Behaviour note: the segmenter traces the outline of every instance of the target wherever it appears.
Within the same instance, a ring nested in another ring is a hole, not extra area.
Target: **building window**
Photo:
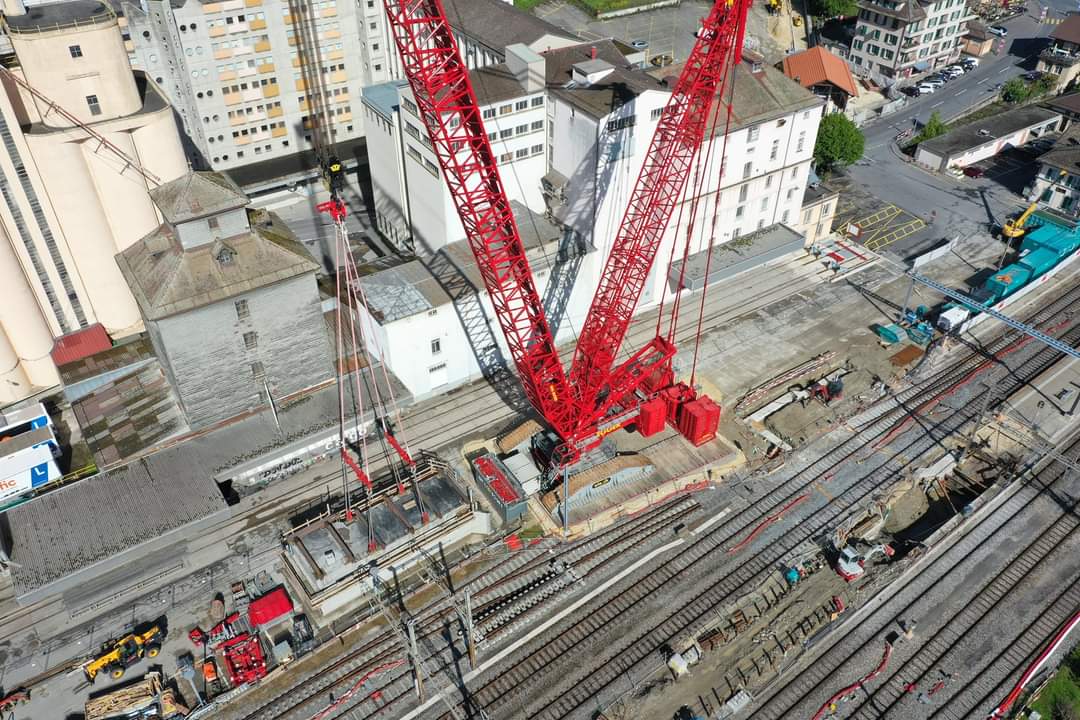
[[[754,126],[748,129],[748,133],[747,142],[753,142],[757,141],[760,135],[760,126]]]
[[[531,123],[531,131],[542,131],[543,129],[544,121],[535,121]]]
[[[513,133],[512,129],[504,129],[499,132],[500,139],[507,139],[512,137]]]
[[[250,364],[253,378],[258,379],[263,379],[265,376],[265,372],[264,367],[262,362],[257,361]]]
[[[828,214],[830,209],[830,205],[831,204],[827,203],[822,206],[821,210],[820,217],[826,217]]]
[[[439,355],[441,352],[441,339],[433,339],[430,344],[431,348],[431,355]]]
[[[655,108],[651,111],[650,118],[652,122],[658,121],[663,114],[664,108],[660,107],[661,108]]]
[[[495,108],[483,108],[482,115],[483,119],[491,119],[495,117],[496,113]]]
[[[741,218],[744,214],[745,206],[741,205],[736,207],[736,218]]]
[[[542,154],[544,149],[542,144],[537,144],[532,146],[530,150],[533,155],[537,155]]]
[[[804,212],[803,223],[806,224],[810,223],[812,219],[812,209],[808,209]]]
[[[72,58],[81,58],[83,55],[81,48],[81,46],[76,44],[76,45],[69,46],[69,53]]]
[[[250,315],[248,300],[244,299],[236,300],[234,304],[238,320],[239,319],[247,319]]]
[[[519,159],[523,158],[528,157],[529,153],[529,148],[521,148],[516,151],[516,157]]]
[[[441,363],[434,366],[429,367],[429,373],[432,374],[439,372],[446,369],[446,363]]]
[[[499,107],[498,111],[499,115],[505,115],[509,114],[513,112],[513,105],[507,104]]]
[[[96,116],[102,113],[99,101],[97,95],[89,95],[85,97],[91,115]]]
[[[530,103],[532,107],[538,107],[543,106],[544,102],[544,96],[538,96],[531,99],[531,103]]]
[[[769,198],[767,197],[763,197],[761,203],[761,210],[763,211],[767,211],[768,209],[769,202]]]
[[[780,144],[779,140],[774,140],[771,148],[770,155],[770,160],[776,160],[778,157],[779,146]]]
[[[609,133],[618,131],[635,126],[636,116],[629,116],[610,121],[607,124],[607,130]]]
[[[243,333],[243,338],[245,349],[250,350],[257,348],[258,341],[256,332],[252,331]]]
[[[799,136],[797,144],[797,152],[803,152],[805,145],[806,132],[802,131]]]
[[[219,221],[217,217],[212,217],[207,220],[208,227],[211,231],[219,229]]]
[[[518,111],[523,111],[528,109],[528,101],[524,100],[518,101],[515,105],[515,109]]]
[[[765,187],[766,189],[770,189],[773,181],[773,176],[771,175],[767,175],[765,181]]]
[[[753,165],[752,161],[749,161],[744,164],[743,179],[746,179],[750,177],[752,173]]]
[[[789,210],[784,210],[781,217],[781,222],[786,224],[788,222],[789,214]]]
[[[749,184],[744,184],[740,186],[739,195],[739,202],[745,202],[748,196],[748,192]]]

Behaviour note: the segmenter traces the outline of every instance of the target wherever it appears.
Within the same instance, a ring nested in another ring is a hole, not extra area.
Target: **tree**
[[[916,142],[921,142],[941,135],[947,132],[947,125],[942,121],[938,112],[933,111],[928,121],[923,127],[920,133],[915,139]]]
[[[832,113],[825,116],[820,124],[814,151],[814,161],[819,169],[828,169],[837,164],[851,164],[861,158],[864,150],[864,138],[862,133],[850,119],[840,113]]]
[[[850,17],[858,14],[858,8],[855,0],[811,0],[809,4],[810,14],[819,17],[828,18],[841,17]]]
[[[1002,99],[1009,103],[1019,103],[1028,99],[1031,95],[1032,89],[1022,78],[1014,78],[1005,83],[1001,91],[1001,95]]]

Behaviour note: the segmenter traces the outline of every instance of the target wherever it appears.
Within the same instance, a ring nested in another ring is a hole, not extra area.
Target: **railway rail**
[[[789,481],[725,522],[611,599],[583,613],[578,620],[534,650],[520,654],[514,662],[482,686],[470,692],[468,702],[489,712],[531,681],[541,668],[547,668],[571,651],[587,646],[597,635],[645,603],[660,588],[684,576],[717,550],[754,526],[761,516],[775,511],[828,478],[844,463],[870,458],[858,456],[892,428],[893,424],[908,414],[907,405],[912,399],[946,393],[955,383],[970,379],[972,368],[985,361],[982,353],[962,359],[930,382],[897,394],[894,407],[868,420],[860,432],[795,474]],[[759,584],[780,562],[802,544],[832,527],[846,512],[868,498],[910,460],[895,464],[904,453],[915,458],[935,442],[934,437],[947,437],[973,419],[973,413],[965,408],[939,423],[857,481],[773,543],[744,560],[738,567],[700,592],[691,601],[621,647],[586,677],[562,684],[543,708],[525,716],[531,718],[562,718],[598,704],[598,696],[622,678],[627,671],[654,657],[661,647],[688,632],[719,607],[734,599],[746,588]],[[1007,382],[1015,388],[1056,362],[1061,354],[1042,346],[1014,366]],[[1035,315],[1033,324],[1046,324],[1065,314],[1080,295],[1078,287]],[[1016,340],[1010,332],[985,348],[990,355],[1006,348]],[[1064,341],[1076,344],[1080,339],[1080,326],[1066,331]],[[861,443],[857,440],[868,434],[870,439]]]
[[[800,660],[800,671],[772,690],[753,709],[753,717],[774,720],[811,715],[807,708],[844,683],[836,678],[838,668],[856,668],[865,648],[877,647],[882,637],[896,630],[900,621],[923,616],[920,608],[928,591],[966,562],[975,563],[1004,536],[1014,537],[1030,526],[1035,504],[1045,500],[1044,492],[1063,500],[1067,495],[1068,469],[1053,459],[1027,484],[998,507],[979,518],[956,543],[943,552],[927,559],[885,602],[851,622],[843,623],[837,636]],[[1056,519],[1015,551],[996,573],[990,574],[972,592],[970,600],[961,605],[926,638],[919,632],[918,649],[902,662],[893,662],[873,685],[862,690],[845,707],[844,717],[865,719],[891,716],[901,702],[913,700],[910,688],[931,686],[939,679],[934,671],[943,667],[959,668],[962,664],[949,661],[954,651],[974,633],[985,632],[987,623],[993,623],[996,635],[1013,635],[1019,628],[994,617],[1004,600],[1067,549],[1070,542],[1080,539],[1080,517],[1075,512],[1075,503],[1063,503]],[[972,703],[965,690],[951,684],[943,687],[937,699],[948,697],[950,705],[964,707],[955,718],[972,718],[985,697],[993,701],[992,693],[1020,666],[1020,661],[1052,634],[1053,626],[1075,612],[1080,602],[1075,602],[1061,613],[1051,611],[1061,598],[1048,598],[1047,609],[1033,625],[1050,623],[1050,634],[1033,627],[1020,632],[1016,640],[1027,639],[1008,654],[1018,662],[997,677],[983,669],[964,668],[974,676],[969,686],[989,684],[983,696]],[[1072,460],[1080,459],[1080,440],[1074,439],[1063,453]],[[1074,601],[1080,601],[1071,585],[1063,592]],[[896,658],[903,657],[906,643],[901,641]]]
[[[545,658],[579,645],[594,637],[611,622],[638,605],[657,588],[683,575],[717,548],[728,544],[768,513],[819,483],[828,480],[840,465],[851,461],[868,461],[873,452],[870,444],[911,412],[909,406],[914,399],[939,395],[972,373],[990,357],[1014,343],[1017,336],[1009,332],[957,362],[931,380],[894,395],[889,408],[865,420],[862,434],[874,435],[869,442],[858,443],[858,436],[852,436],[828,453],[799,470],[790,481],[770,492],[753,506],[722,523],[611,602],[600,607],[543,646],[536,649],[470,695],[474,707],[496,706],[504,701],[545,665]],[[812,522],[782,544],[757,553],[734,572],[705,590],[692,602],[618,652],[618,663],[607,663],[613,671],[597,673],[575,693],[564,693],[561,703],[529,717],[564,717],[591,701],[629,667],[633,667],[653,654],[658,646],[692,626],[695,621],[762,576],[780,558],[869,496],[880,482],[906,464],[898,453],[866,474],[864,478],[832,500]],[[407,702],[412,694],[404,673],[382,687],[383,700],[369,710],[354,706],[337,714],[360,718],[380,716],[389,708]],[[1041,326],[1066,314],[1080,295],[1079,288],[1054,300],[1027,320]],[[959,423],[942,423],[935,431],[945,435],[971,418],[964,414]],[[442,668],[451,667],[453,660],[442,657],[434,659]],[[1022,374],[1033,377],[1038,372],[1028,369]]]
[[[690,498],[681,495],[578,542],[519,562],[503,562],[463,583],[457,589],[471,589],[476,606],[473,614],[484,617],[476,622],[490,639],[545,605],[544,601],[555,595],[551,577],[553,564],[564,569],[556,577],[572,571],[578,578],[600,571],[626,550],[649,541],[694,510],[696,503]],[[322,701],[328,694],[364,675],[369,666],[385,662],[404,652],[397,645],[397,634],[383,632],[340,658],[292,683],[285,692],[245,715],[246,720],[261,718],[309,718],[321,709]],[[418,640],[440,637],[453,612],[443,598],[428,603],[412,613],[418,621]],[[339,703],[334,712],[345,712],[350,705]],[[410,676],[408,670],[395,674],[394,680]],[[567,583],[558,589],[573,591],[572,583]]]

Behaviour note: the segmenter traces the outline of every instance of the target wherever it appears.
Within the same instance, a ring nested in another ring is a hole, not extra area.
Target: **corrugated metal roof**
[[[112,348],[112,342],[104,328],[99,322],[82,329],[68,334],[56,339],[50,355],[57,366],[78,361],[108,349]]]

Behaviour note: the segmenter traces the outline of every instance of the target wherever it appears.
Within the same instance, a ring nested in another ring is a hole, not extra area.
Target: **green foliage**
[[[1021,78],[1014,78],[1005,83],[1001,91],[1001,96],[1006,102],[1013,103],[1020,103],[1026,101],[1031,95],[1030,85]]]
[[[831,18],[842,16],[847,17],[851,17],[858,14],[858,8],[855,0],[810,0],[809,5],[810,14],[818,17]]]
[[[1063,720],[1073,720],[1080,715],[1080,681],[1080,649],[1074,649],[1066,659],[1056,674],[1039,695],[1038,699],[1030,704],[1031,709],[1040,712],[1044,718],[1059,718]]]
[[[814,162],[819,169],[826,170],[838,164],[852,164],[861,158],[864,150],[864,138],[862,133],[850,119],[840,113],[832,113],[825,116],[820,124],[814,150]]]
[[[514,0],[513,4],[517,8],[524,11],[529,11],[546,1],[544,0]]]
[[[1043,75],[1032,84],[1033,95],[1037,96],[1046,94],[1056,89],[1059,79],[1059,75],[1047,74]]]
[[[917,143],[940,136],[948,131],[948,126],[942,121],[938,112],[934,111],[928,121],[923,127],[919,135],[914,138],[912,142]]]

